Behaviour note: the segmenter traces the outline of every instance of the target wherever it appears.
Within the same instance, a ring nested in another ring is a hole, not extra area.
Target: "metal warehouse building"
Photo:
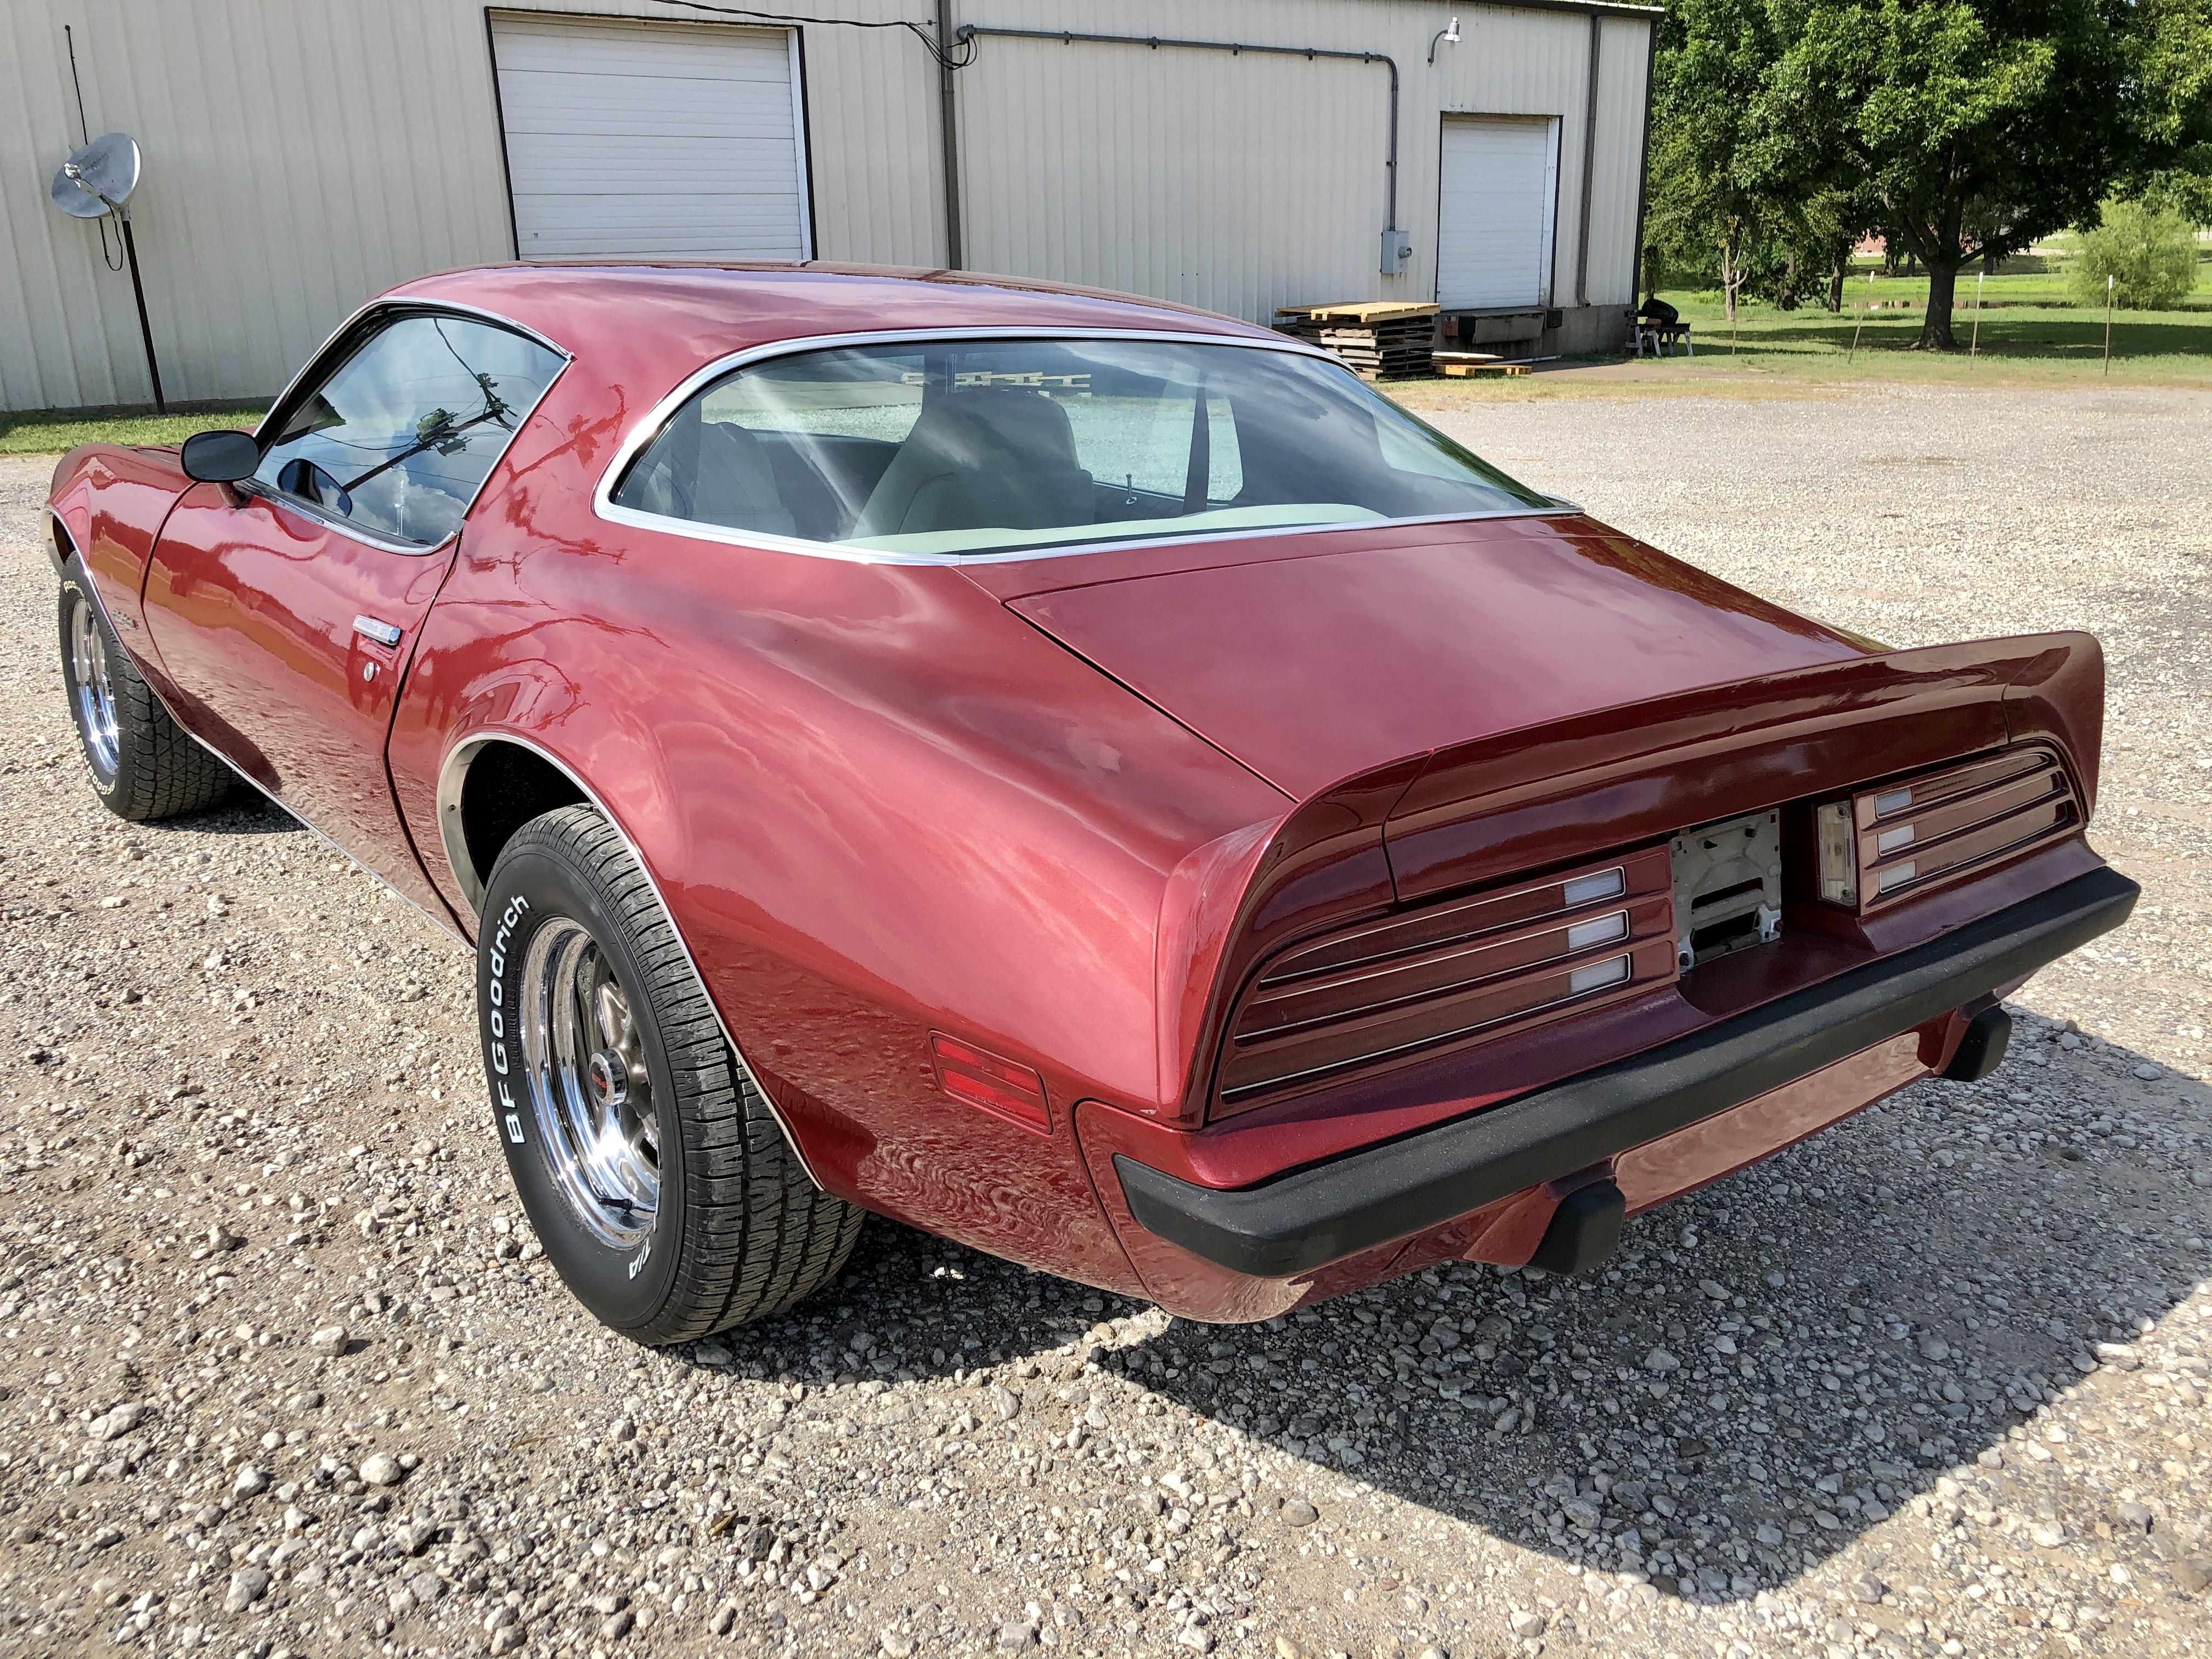
[[[512,258],[645,256],[947,265],[1126,289],[1265,321],[1279,306],[1358,299],[1437,301],[1468,337],[1571,351],[1621,337],[1639,238],[1654,8],[1563,0],[1456,7],[1395,0],[813,0],[797,19],[741,21],[649,0],[576,9],[454,0],[12,0],[0,10],[0,228],[10,268],[0,286],[0,407],[70,408],[146,402],[150,392],[129,278],[104,264],[100,226],[56,211],[46,186],[86,130],[135,135],[145,169],[131,208],[166,390],[172,401],[265,397],[348,312],[382,287],[439,268]]]

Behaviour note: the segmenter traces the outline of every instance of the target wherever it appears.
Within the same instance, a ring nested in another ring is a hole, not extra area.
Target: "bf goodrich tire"
[[[518,1191],[546,1254],[570,1290],[602,1323],[649,1345],[691,1340],[780,1313],[836,1276],[855,1244],[864,1212],[817,1188],[795,1157],[771,1110],[735,1054],[653,890],[618,833],[596,808],[577,805],[547,813],[526,823],[502,849],[488,881],[478,945],[478,1006],[487,1080],[499,1135]]]
[[[94,599],[82,562],[73,554],[67,562],[59,591],[58,617],[62,672],[73,719],[90,778],[104,805],[125,821],[145,822],[202,811],[218,805],[231,792],[236,781],[228,767],[177,725],[112,634]]]

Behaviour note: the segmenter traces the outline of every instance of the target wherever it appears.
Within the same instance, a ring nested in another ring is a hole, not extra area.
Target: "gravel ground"
[[[2204,1024],[2212,996],[2212,670],[2206,669],[2211,397],[1890,390],[1804,401],[1656,400],[1479,404],[1441,417],[1510,468],[1747,586],[1897,643],[2052,627],[2094,627],[2112,653],[2112,708],[2098,842],[2148,889],[2136,922],[2027,988],[2014,1060],[1983,1085],[1924,1085],[1765,1165],[1631,1224],[1617,1261],[1587,1283],[1459,1266],[1256,1328],[1209,1329],[876,1224],[845,1279],[781,1322],[678,1351],[647,1352],[599,1333],[561,1291],[519,1216],[478,1095],[467,962],[423,921],[277,812],[240,807],[167,828],[114,822],[82,781],[58,686],[50,575],[35,539],[47,463],[0,461],[0,1023],[15,1060],[0,1097],[0,1654],[981,1654],[1528,1655],[2167,1654],[2212,1650],[2212,1296]]]

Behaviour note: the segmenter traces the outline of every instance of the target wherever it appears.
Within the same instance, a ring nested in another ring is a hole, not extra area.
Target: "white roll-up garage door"
[[[795,38],[791,31],[720,27],[646,27],[496,15],[491,27],[518,251],[522,257],[663,256],[799,260],[811,257]]]
[[[1439,304],[1446,309],[1540,308],[1549,305],[1553,261],[1559,136],[1558,118],[1448,116],[1443,121],[1437,251]]]

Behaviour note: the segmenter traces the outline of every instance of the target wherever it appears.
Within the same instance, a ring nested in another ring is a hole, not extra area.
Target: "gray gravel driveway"
[[[2212,396],[1881,389],[1823,398],[1474,403],[1437,417],[1507,468],[1742,585],[1897,644],[2057,627],[2094,628],[2111,653],[2112,710],[2096,842],[2148,889],[2136,922],[2026,988],[2014,1059],[1984,1085],[1924,1084],[1778,1158],[1630,1224],[1620,1257],[1589,1281],[1454,1267],[1257,1328],[1203,1328],[878,1223],[843,1280],[782,1322],[679,1351],[642,1352],[581,1316],[528,1238],[480,1102],[467,958],[303,830],[258,806],[143,829],[107,817],[83,782],[59,690],[50,572],[35,541],[47,462],[0,462],[0,1654],[1000,1654],[1331,1655],[2179,1654],[2212,1649],[2212,1096],[2203,1084],[2212,997]]]

